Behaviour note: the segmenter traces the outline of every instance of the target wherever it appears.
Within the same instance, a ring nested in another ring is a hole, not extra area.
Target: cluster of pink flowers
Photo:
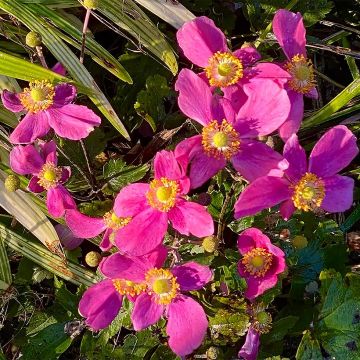
[[[166,329],[171,349],[180,356],[186,356],[200,346],[206,334],[208,323],[204,310],[194,299],[182,292],[202,289],[213,277],[209,267],[190,262],[164,269],[168,251],[162,244],[169,225],[180,234],[202,238],[214,234],[213,220],[203,205],[187,200],[189,191],[202,185],[230,163],[249,184],[241,194],[235,205],[235,219],[247,216],[281,203],[280,214],[287,220],[295,210],[338,212],[347,210],[352,204],[354,182],[351,178],[337,174],[357,155],[356,137],[344,126],[336,126],[325,133],[314,147],[307,162],[304,149],[300,146],[296,133],[300,127],[304,109],[303,96],[317,97],[313,66],[305,51],[305,30],[301,15],[280,9],[276,14],[273,23],[274,33],[287,58],[284,64],[260,62],[261,57],[255,48],[248,45],[234,51],[229,50],[225,36],[209,18],[200,17],[183,25],[177,34],[178,43],[184,55],[202,71],[198,73],[184,68],[178,76],[175,87],[179,94],[178,105],[184,114],[202,126],[201,134],[184,140],[177,145],[174,151],[161,151],[156,154],[153,164],[154,176],[150,183],[137,183],[124,187],[116,197],[113,209],[101,218],[92,218],[79,212],[75,202],[63,185],[70,176],[69,168],[57,166],[56,145],[54,141],[46,143],[38,140],[35,145],[15,146],[10,157],[12,169],[22,175],[32,174],[28,189],[35,193],[47,191],[47,207],[53,217],[64,217],[68,226],[76,237],[86,239],[104,233],[100,248],[105,251],[115,246],[119,251],[101,261],[99,269],[104,279],[85,292],[78,308],[90,328],[97,330],[107,327],[118,314],[125,296],[134,304],[131,316],[135,331],[139,331],[155,323],[163,316],[168,319]],[[68,84],[53,85],[43,81],[33,83],[19,95],[4,90],[2,97],[4,106],[13,112],[28,111],[26,115],[11,135],[10,140],[15,144],[28,144],[47,134],[51,127],[58,136],[76,140],[86,137],[92,129],[100,124],[100,119],[88,108],[72,104],[76,94],[74,87]],[[248,282],[244,297],[254,304],[257,297],[276,285],[279,276],[286,268],[284,251],[271,243],[270,239],[257,228],[246,229],[239,237],[237,245],[241,258],[238,264],[238,274]],[[262,326],[268,322],[267,314],[261,310],[254,312],[254,324],[250,326],[246,342],[238,354],[247,360],[256,359]],[[278,131],[285,144],[282,155],[258,139]]]

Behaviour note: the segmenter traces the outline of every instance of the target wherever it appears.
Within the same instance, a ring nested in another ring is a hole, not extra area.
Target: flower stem
[[[36,48],[37,54],[43,67],[47,69],[48,69],[48,66],[45,59],[43,54],[42,47],[40,46],[36,46]]]
[[[83,63],[84,61],[85,46],[86,38],[86,34],[90,17],[91,13],[91,9],[87,9],[84,21],[82,35],[82,40],[80,56],[80,63]]]

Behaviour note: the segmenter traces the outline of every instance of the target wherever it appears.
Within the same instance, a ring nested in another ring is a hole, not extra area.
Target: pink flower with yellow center
[[[76,96],[76,90],[74,86],[64,83],[55,86],[44,80],[31,82],[21,93],[14,93],[7,90],[3,91],[1,96],[4,107],[15,113],[26,111],[27,113],[15,129],[10,136],[10,141],[15,144],[33,143],[37,138],[45,136],[49,131],[51,127],[58,136],[72,140],[79,140],[87,137],[92,130],[101,123],[101,119],[91,110],[84,106],[76,105],[72,103]]]
[[[29,182],[28,189],[32,192],[36,193],[47,192],[47,207],[50,214],[55,217],[62,217],[67,209],[72,209],[76,208],[76,204],[70,194],[62,184],[68,180],[71,174],[70,167],[57,167],[56,143],[53,140],[47,143],[39,142],[39,149],[32,145],[20,146],[14,147],[10,154],[10,166],[15,172],[21,175],[33,175]]]
[[[350,164],[359,151],[356,142],[356,137],[345,126],[339,125],[327,131],[315,145],[310,155],[308,164],[304,150],[300,145],[296,135],[292,135],[285,144],[283,156],[288,161],[288,167],[284,172],[283,177],[267,176],[259,178],[249,185],[241,194],[235,205],[235,214],[236,218],[255,214],[264,209],[280,204],[280,211],[284,219],[289,219],[296,209],[304,211],[317,211],[321,209],[331,213],[336,212],[343,212],[351,207],[353,199],[354,179],[336,174]]]
[[[120,191],[115,200],[114,211],[118,217],[126,218],[131,217],[131,221],[115,235],[115,243],[120,250],[133,256],[137,256],[145,254],[152,250],[162,243],[170,221],[174,229],[184,235],[193,235],[197,237],[205,237],[213,234],[214,230],[213,220],[204,206],[186,200],[185,195],[189,192],[190,182],[186,174],[186,162],[178,162],[173,152],[162,151],[157,153],[154,160],[154,179],[148,184],[140,183],[128,185]]]
[[[115,245],[115,237],[118,232],[131,221],[131,217],[118,217],[113,210],[110,211],[104,214],[103,218],[94,218],[83,214],[76,209],[68,210],[65,215],[65,220],[67,225],[75,237],[82,239],[92,238],[104,233],[102,240],[99,246],[103,251],[108,251]]]
[[[138,257],[128,257],[117,253],[103,260],[99,267],[100,271],[107,279],[93,286],[84,293],[79,305],[79,312],[86,318],[86,322],[92,329],[97,330],[107,327],[116,316],[120,309],[123,296],[128,296],[134,303],[131,319],[135,330],[139,331],[158,322],[163,315],[167,318],[167,324],[166,331],[169,337],[169,346],[177,355],[182,356],[188,355],[200,346],[206,334],[208,323],[205,313],[201,306],[189,296],[182,294],[184,292],[201,289],[212,279],[212,273],[209,267],[190,262],[168,269],[162,268],[167,256],[167,250],[161,246],[152,252],[144,256]]]
[[[245,178],[250,181],[267,174],[272,170],[282,166],[283,157],[265,144],[257,140],[258,136],[267,135],[278,129],[287,118],[290,108],[290,103],[286,91],[274,81],[260,81],[246,84],[243,88],[248,97],[238,112],[234,107],[233,103],[224,97],[213,95],[209,86],[203,80],[190,70],[184,69],[179,74],[175,87],[179,92],[178,104],[183,113],[203,126],[202,134],[186,139],[178,144],[175,150],[175,154],[178,159],[185,159],[190,162],[189,176],[192,188],[199,187],[227,165],[229,160],[236,170]]]
[[[239,251],[243,257],[238,264],[238,271],[241,277],[245,279],[247,283],[247,287],[244,296],[250,300],[252,300],[263,293],[267,290],[275,286],[278,280],[278,275],[284,271],[286,266],[285,261],[285,254],[281,249],[273,245],[268,237],[259,230],[255,228],[249,228],[239,235],[237,245]]]
[[[287,121],[279,128],[279,133],[282,139],[286,140],[293,134],[297,133],[300,127],[301,122],[303,118],[304,108],[303,95],[317,100],[318,94],[316,88],[316,84],[313,66],[311,60],[307,58],[306,47],[306,31],[303,23],[303,19],[300,13],[295,13],[282,9],[276,12],[273,21],[273,31],[288,60],[284,65],[284,69],[288,71],[289,77],[287,84],[287,89],[292,106]]]

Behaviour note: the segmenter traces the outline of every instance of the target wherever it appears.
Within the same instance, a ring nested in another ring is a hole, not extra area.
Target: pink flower
[[[279,132],[282,139],[287,140],[290,136],[298,131],[303,117],[304,106],[303,95],[316,99],[318,95],[315,85],[316,85],[312,61],[308,59],[305,47],[306,43],[306,31],[304,26],[302,17],[300,13],[295,13],[282,9],[276,12],[273,21],[273,31],[288,60],[284,67],[289,73],[290,78],[287,84],[289,97],[292,105],[290,113],[286,122],[280,127]]]
[[[238,218],[255,214],[260,211],[280,203],[280,211],[284,219],[289,219],[296,209],[307,211],[316,211],[320,208],[328,212],[343,212],[351,207],[353,199],[354,179],[336,174],[349,164],[359,151],[356,142],[356,137],[345,126],[339,125],[326,132],[315,145],[310,155],[308,165],[305,152],[299,144],[297,136],[293,134],[287,141],[284,148],[284,156],[289,165],[284,173],[284,177],[267,176],[259,178],[249,185],[241,194],[235,205],[235,217]]]
[[[115,236],[116,245],[120,250],[133,256],[143,255],[153,250],[162,242],[168,227],[168,220],[172,223],[173,228],[184,235],[193,235],[197,237],[205,237],[213,234],[214,230],[213,220],[205,207],[193,202],[187,201],[184,196],[189,192],[190,184],[189,178],[185,176],[186,164],[179,163],[176,159],[173,152],[162,151],[157,153],[154,160],[154,179],[148,184],[142,183],[132,184],[122,189],[116,198],[114,208],[115,215],[122,218],[132,217],[130,223],[123,228]]]
[[[243,89],[249,97],[237,113],[229,100],[212,94],[208,84],[191,71],[184,68],[180,73],[175,86],[179,93],[178,104],[184,114],[204,126],[201,135],[194,136],[179,143],[175,150],[175,154],[178,159],[184,159],[190,161],[190,167],[189,176],[191,180],[191,187],[196,188],[203,184],[225,166],[229,159],[237,171],[248,180],[252,181],[261,176],[267,175],[269,171],[282,165],[282,156],[263,143],[255,140],[258,136],[267,135],[278,129],[286,119],[290,109],[290,103],[286,91],[273,81],[259,81],[246,84]]]
[[[60,224],[55,225],[55,227],[57,233],[61,243],[64,247],[65,248],[69,250],[72,250],[80,246],[83,241],[83,239],[76,237],[72,232],[67,226]]]
[[[54,217],[62,217],[67,209],[72,209],[76,207],[74,200],[66,189],[62,184],[66,182],[69,178],[71,173],[69,167],[57,167],[56,143],[53,141],[46,143],[39,143],[39,151],[33,145],[19,146],[14,147],[10,154],[10,164],[12,169],[17,173],[21,175],[33,175],[29,183],[28,187],[31,192],[38,193],[47,191],[47,207],[50,215]]]
[[[54,86],[45,80],[31,82],[29,88],[25,88],[22,93],[16,94],[5,89],[1,95],[3,104],[7,109],[15,113],[24,111],[28,111],[26,115],[15,129],[10,136],[10,141],[15,144],[32,143],[38,138],[45,136],[49,131],[51,127],[58,136],[73,140],[78,140],[87,137],[94,127],[100,125],[101,119],[91,110],[84,106],[76,105],[72,103],[76,96],[76,90],[74,86],[64,83]]]
[[[104,232],[102,240],[99,246],[103,251],[109,251],[113,246],[116,233],[131,221],[131,217],[121,218],[115,215],[114,211],[110,211],[104,214],[103,218],[92,218],[81,213],[76,209],[72,210],[68,210],[65,215],[65,220],[68,226],[76,237],[83,239],[92,238],[99,235]]]
[[[251,327],[250,327],[247,333],[245,342],[238,354],[239,359],[250,360],[255,360],[257,359],[258,351],[260,344],[260,334],[255,330]]]
[[[262,294],[267,290],[275,286],[278,280],[278,275],[284,271],[286,266],[285,261],[285,254],[281,249],[273,245],[268,237],[259,230],[255,228],[249,228],[242,233],[238,238],[237,246],[239,251],[243,257],[238,264],[238,271],[241,277],[245,278],[247,284],[247,288],[244,294],[245,297],[251,300]]]

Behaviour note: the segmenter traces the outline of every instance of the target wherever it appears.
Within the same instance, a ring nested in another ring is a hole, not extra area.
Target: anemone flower
[[[72,103],[76,96],[76,88],[69,84],[63,83],[55,86],[47,81],[44,80],[31,82],[21,93],[14,93],[7,90],[3,91],[1,96],[4,107],[15,113],[24,111],[28,112],[10,135],[10,141],[15,144],[19,144],[32,143],[38,138],[45,136],[49,131],[51,127],[58,136],[73,140],[79,140],[87,137],[92,130],[101,123],[101,119],[91,110],[84,106],[76,105]]]
[[[249,228],[239,235],[237,245],[239,251],[243,257],[238,264],[238,271],[241,277],[242,277],[246,280],[247,286],[244,296],[250,300],[252,300],[263,293],[267,290],[275,286],[278,280],[278,275],[284,271],[286,266],[285,261],[285,254],[281,249],[273,245],[268,237],[262,233],[259,229],[253,228]]]
[[[179,143],[175,150],[175,154],[178,159],[187,159],[190,163],[189,175],[191,182],[191,187],[195,188],[200,186],[226,166],[227,160],[231,162],[235,169],[245,178],[250,181],[267,174],[272,170],[282,166],[283,157],[268,146],[255,138],[259,136],[267,135],[278,129],[287,118],[290,108],[290,103],[286,91],[275,82],[271,81],[260,81],[244,85],[244,90],[248,95],[248,99],[237,113],[228,99],[213,94],[207,83],[190,70],[184,68],[179,75],[175,87],[179,93],[178,104],[183,113],[203,126],[202,134],[186,139]]]
[[[134,256],[143,255],[153,250],[162,242],[168,227],[168,220],[172,223],[173,228],[184,235],[193,235],[197,237],[205,237],[213,234],[214,228],[212,217],[202,205],[186,200],[185,195],[189,192],[190,182],[186,174],[186,163],[178,162],[173,152],[161,151],[156,154],[154,161],[154,179],[148,184],[143,183],[131,184],[122,189],[115,199],[114,210],[116,216],[123,218],[131,217],[133,219],[115,235],[115,243],[121,251]]]
[[[28,185],[28,189],[32,192],[36,193],[47,192],[47,197],[46,202],[49,213],[55,217],[62,217],[67,209],[71,209],[76,208],[76,204],[70,194],[62,184],[68,180],[71,174],[70,167],[57,167],[56,143],[53,141],[46,143],[43,142],[39,143],[39,151],[34,145],[18,146],[14,147],[10,154],[10,166],[15,172],[21,175],[33,175]]]
[[[303,95],[316,99],[318,95],[315,85],[316,85],[313,66],[311,60],[307,58],[306,47],[306,31],[303,23],[303,19],[300,13],[295,13],[282,9],[276,12],[273,21],[273,31],[288,60],[283,67],[288,71],[290,77],[287,84],[288,93],[292,104],[290,113],[286,122],[279,128],[279,133],[283,140],[287,140],[290,136],[298,131],[303,118],[304,106]]]
[[[353,199],[354,179],[336,174],[347,166],[358,153],[358,148],[356,144],[356,137],[342,124],[327,131],[315,145],[310,155],[308,165],[306,158],[305,150],[300,146],[296,135],[292,135],[285,144],[283,154],[288,163],[288,167],[284,172],[284,177],[270,176],[260,177],[246,187],[235,204],[235,217],[238,218],[255,214],[262,210],[281,203],[280,212],[284,219],[289,219],[296,209],[306,211],[317,211],[321,209],[331,213],[345,211],[351,207]]]

